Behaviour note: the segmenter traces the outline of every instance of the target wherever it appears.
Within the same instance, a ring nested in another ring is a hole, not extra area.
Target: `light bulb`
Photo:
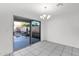
[[[50,15],[48,15],[47,18],[48,19],[52,16]]]
[[[43,14],[43,17],[46,17],[46,14]]]
[[[43,15],[39,17],[44,20],[44,19],[48,19],[52,16],[50,15],[43,14]]]

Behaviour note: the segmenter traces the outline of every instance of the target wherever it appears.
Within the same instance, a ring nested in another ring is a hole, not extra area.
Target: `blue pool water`
[[[15,51],[23,48],[29,45],[30,45],[30,41],[30,37],[28,36],[24,36],[20,35],[18,36],[14,36],[14,41],[13,50]],[[31,38],[32,39],[31,42],[34,43],[39,41],[39,39],[33,38]]]
[[[29,37],[21,36],[18,37],[14,36],[14,48],[13,46],[14,50],[15,50],[23,48],[29,45],[29,40],[30,38]]]

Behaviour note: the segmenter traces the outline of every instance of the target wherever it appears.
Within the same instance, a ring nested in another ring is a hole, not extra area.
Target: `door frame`
[[[30,23],[30,37],[29,41],[30,45],[32,44],[31,41],[32,35],[31,34],[32,34],[31,30],[33,29],[31,28],[32,26],[31,22],[34,21],[36,21],[40,23],[40,27],[39,30],[40,34],[40,38],[39,41],[41,41],[41,21],[32,19],[27,18],[19,16],[13,15],[13,32],[14,32],[14,21],[18,21],[25,22],[29,22]],[[13,53],[14,51],[14,36],[13,38]],[[14,33],[13,33],[13,34],[14,34]]]

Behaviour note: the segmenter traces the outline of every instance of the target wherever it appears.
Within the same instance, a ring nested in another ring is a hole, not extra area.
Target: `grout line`
[[[65,47],[66,46],[63,46],[63,49],[60,55],[61,57],[64,51]]]
[[[71,56],[73,56],[73,48],[72,46],[72,51]]]
[[[31,51],[31,53],[35,56],[41,55],[39,54],[45,49],[43,48],[38,55],[34,55]],[[45,44],[44,45],[45,47]],[[41,49],[41,46],[40,47]]]
[[[53,52],[56,50],[57,46],[54,47],[54,48],[48,56],[50,56],[52,53]]]
[[[39,52],[41,53],[37,54],[39,55],[43,52],[42,51],[44,51],[45,47],[42,49],[43,50]],[[45,43],[44,45],[46,46]]]
[[[46,48],[44,47],[40,52],[38,55],[40,55],[43,50]],[[45,45],[45,44],[44,43],[44,45]]]

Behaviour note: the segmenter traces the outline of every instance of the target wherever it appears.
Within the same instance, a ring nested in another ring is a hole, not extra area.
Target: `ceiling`
[[[58,15],[69,14],[75,13],[79,13],[79,3],[63,3],[63,6],[58,6],[60,7],[56,6],[58,4],[56,3],[51,3],[45,4],[47,3],[43,4],[45,3],[8,3],[10,4],[6,3],[7,4],[4,3],[2,4],[0,4],[0,14],[3,14],[5,12],[10,12],[14,14],[18,14],[19,16],[19,14],[26,15],[30,17],[30,15],[35,16],[33,17],[38,17],[44,13],[52,15],[56,15],[54,16]],[[44,9],[45,6],[47,6],[47,9]]]

